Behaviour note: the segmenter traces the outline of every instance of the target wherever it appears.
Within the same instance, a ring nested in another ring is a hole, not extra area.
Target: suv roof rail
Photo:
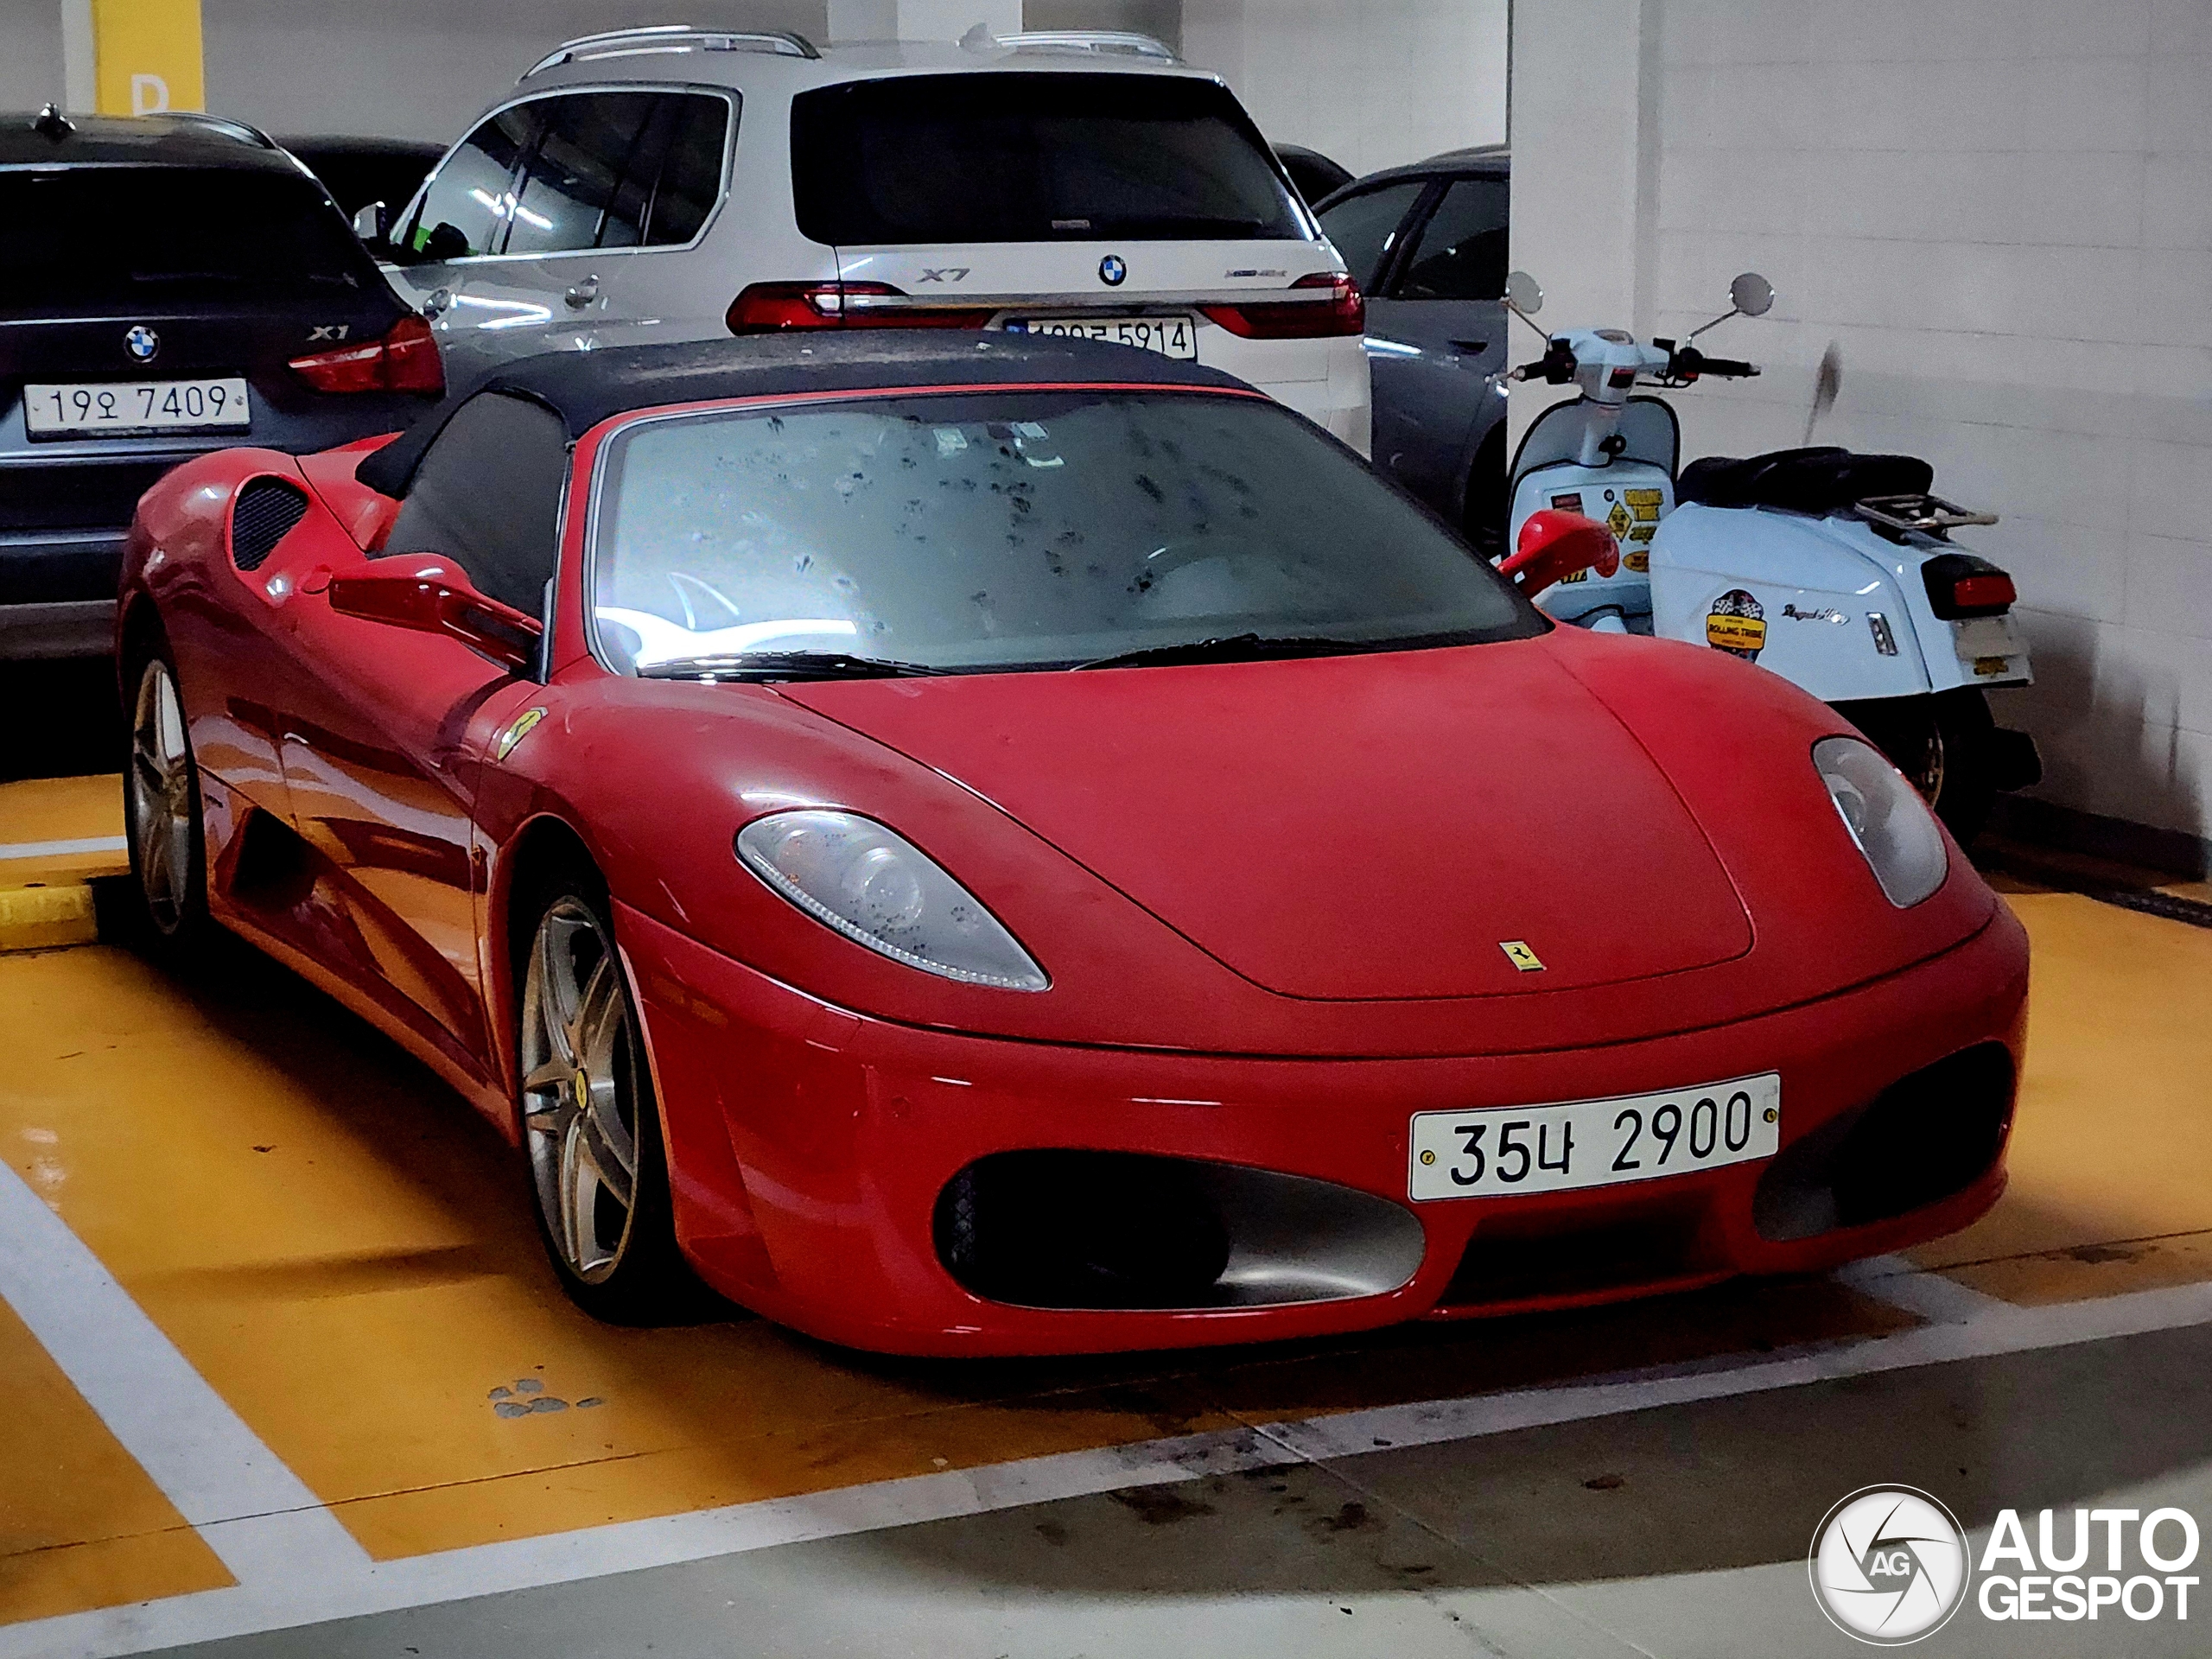
[[[279,148],[271,137],[257,127],[234,118],[192,111],[166,111],[161,112],[173,120],[184,122],[210,130],[260,148],[274,150]]]
[[[542,72],[567,63],[659,52],[753,52],[814,60],[821,54],[807,37],[791,31],[740,31],[700,29],[685,23],[626,29],[588,35],[563,42],[518,78],[518,86]]]
[[[1005,35],[994,35],[981,23],[962,38],[960,44],[974,51],[992,48],[1041,49],[1144,58],[1170,63],[1182,62],[1178,54],[1157,38],[1137,32],[1082,29],[1025,31]]]

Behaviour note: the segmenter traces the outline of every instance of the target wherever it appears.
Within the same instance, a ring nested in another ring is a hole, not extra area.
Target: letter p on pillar
[[[146,116],[170,110],[199,110],[205,107],[200,0],[85,0],[97,111],[102,114]]]

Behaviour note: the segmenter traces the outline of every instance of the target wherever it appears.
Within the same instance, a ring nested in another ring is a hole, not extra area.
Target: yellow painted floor
[[[0,1302],[0,1379],[5,1379],[5,1410],[0,1412],[0,1619],[17,1620],[216,1587],[232,1582],[223,1566],[105,1427],[6,1305]]]
[[[646,1332],[597,1325],[566,1302],[541,1258],[515,1156],[430,1074],[299,981],[240,946],[186,984],[124,950],[100,945],[0,957],[0,1155],[46,1199],[247,1423],[379,1559],[884,1478],[1346,1408],[1451,1395],[1903,1327],[1911,1317],[1827,1281],[1730,1287],[1694,1297],[1566,1317],[1405,1329],[1355,1340],[1200,1355],[956,1365],[859,1358],[744,1319]],[[2183,1017],[2212,976],[2212,932],[2013,883],[2011,899],[2035,938],[2034,1026],[2007,1198],[1984,1222],[1919,1256],[1988,1294],[2021,1302],[2074,1299],[2212,1276],[2211,1020]],[[0,1422],[0,1622],[223,1583],[222,1570],[13,1320],[0,1317],[0,1376],[30,1380]],[[99,792],[86,787],[76,819],[27,830],[0,794],[0,842],[75,838]],[[550,1398],[563,1408],[502,1415],[495,1405]]]

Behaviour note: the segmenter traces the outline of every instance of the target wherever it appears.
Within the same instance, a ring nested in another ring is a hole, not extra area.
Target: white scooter
[[[1763,277],[1746,272],[1731,286],[1731,309],[1682,341],[1642,343],[1618,329],[1577,330],[1549,336],[1543,358],[1514,370],[1512,378],[1578,387],[1580,396],[1547,409],[1525,435],[1510,471],[1508,546],[1520,548],[1532,515],[1567,512],[1599,522],[1613,546],[1544,589],[1537,602],[1557,620],[1592,628],[1653,634],[1720,649],[1780,673],[1835,707],[1892,759],[1964,843],[1982,827],[1997,791],[2024,787],[2041,777],[2032,739],[1994,727],[1983,691],[2032,683],[2027,654],[2010,612],[2017,594],[2009,575],[1952,543],[1950,531],[1997,522],[1932,495],[1933,469],[1917,458],[1808,448],[1679,464],[1680,428],[1669,404],[1636,388],[1685,389],[1704,377],[1757,376],[1753,364],[1707,357],[1690,341],[1722,321],[1770,310],[1774,291]],[[1508,307],[1526,319],[1542,306],[1541,291],[1524,271],[1509,277]],[[1840,372],[1833,353],[1824,360],[1814,418],[1833,400]]]

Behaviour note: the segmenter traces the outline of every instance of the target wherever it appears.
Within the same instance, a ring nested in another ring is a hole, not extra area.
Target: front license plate
[[[1096,339],[1149,350],[1179,359],[1196,360],[1195,323],[1189,315],[1144,317],[1015,319],[1006,324],[1007,332]]]
[[[1567,1191],[1647,1180],[1771,1157],[1779,1145],[1780,1075],[1771,1072],[1685,1090],[1557,1104],[1420,1113],[1411,1117],[1409,1197],[1415,1201]]]
[[[128,383],[29,384],[24,389],[27,430],[31,437],[122,435],[174,430],[247,429],[251,420],[249,392],[244,378],[228,378]]]

